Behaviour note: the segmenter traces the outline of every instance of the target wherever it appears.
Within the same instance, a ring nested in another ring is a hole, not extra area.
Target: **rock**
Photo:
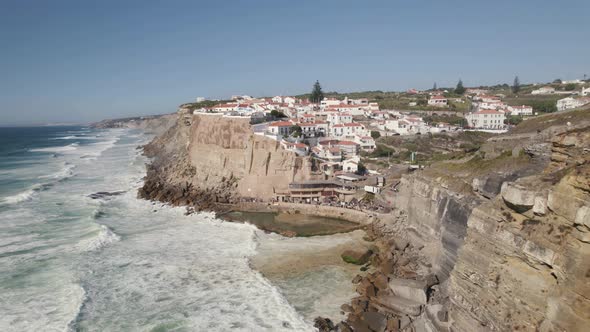
[[[545,215],[547,210],[547,197],[536,196],[534,199],[533,212],[536,215]]]
[[[367,310],[368,304],[368,297],[364,297],[360,296],[362,297],[357,297],[352,299],[351,302],[351,306],[353,310],[353,312],[358,313],[362,312],[366,310]]]
[[[318,317],[314,319],[314,327],[316,327],[317,328],[319,332],[329,332],[334,330],[334,325],[332,321],[330,319],[321,317]]]
[[[343,312],[353,312],[353,309],[351,305],[347,304],[342,304],[344,305],[340,305],[342,306],[340,307]]]
[[[388,287],[388,277],[381,273],[379,273],[374,277],[373,282],[374,286],[380,290],[389,288]]]
[[[587,226],[585,227],[590,228],[590,207],[588,206],[581,206],[576,213],[575,223],[577,224]]]
[[[510,182],[506,182],[502,185],[501,194],[503,199],[507,206],[508,206],[515,211],[521,213],[525,212],[529,210],[534,206],[535,200],[535,192],[528,190],[522,186]]]
[[[359,283],[362,279],[362,276],[357,274],[352,280],[352,283],[355,284]]]
[[[381,332],[385,331],[385,330],[387,323],[387,319],[385,315],[381,313],[377,312],[366,312],[362,314],[362,320],[364,320],[372,331]]]
[[[374,286],[368,279],[364,278],[359,284],[356,288],[356,292],[361,295],[369,297],[374,297],[376,294],[376,290]]]
[[[427,288],[427,281],[422,281],[406,279],[396,278],[391,278],[389,282],[389,286],[395,295],[408,299],[421,304],[427,304],[427,296],[426,292]]]
[[[336,325],[336,331],[339,332],[353,332],[352,328],[347,324],[345,322],[341,322]]]
[[[399,296],[393,295],[388,295],[386,296],[381,296],[374,299],[375,305],[382,306],[384,310],[391,311],[401,314],[412,316],[419,316],[421,313],[423,305],[417,302]]]
[[[389,318],[387,322],[386,329],[387,331],[394,332],[398,332],[400,329],[400,320],[397,318]]]
[[[342,254],[341,256],[344,261],[348,263],[359,265],[363,265],[364,264],[368,261],[371,256],[373,252],[371,250],[367,249],[365,250],[345,250]]]
[[[294,231],[288,230],[284,230],[286,231],[281,231],[279,234],[285,237],[296,237],[297,235],[298,234]]]
[[[401,251],[402,251],[408,247],[410,243],[407,240],[403,239],[395,239],[394,244],[395,249]]]

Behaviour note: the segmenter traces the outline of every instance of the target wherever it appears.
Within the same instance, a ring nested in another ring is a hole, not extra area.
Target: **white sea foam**
[[[120,240],[120,237],[111,230],[111,229],[104,225],[100,225],[100,230],[98,234],[92,239],[88,241],[84,241],[83,245],[85,250],[97,250],[107,245]]]
[[[77,149],[79,145],[78,143],[74,143],[64,146],[56,146],[52,147],[40,148],[31,149],[28,151],[33,152],[52,152],[57,153],[61,152],[72,151]]]
[[[35,189],[31,188],[17,194],[3,198],[2,201],[3,204],[8,205],[16,204],[27,201],[31,200],[33,196],[35,193]]]

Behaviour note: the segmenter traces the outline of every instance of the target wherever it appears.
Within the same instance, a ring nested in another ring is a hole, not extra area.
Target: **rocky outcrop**
[[[308,158],[298,156],[294,153],[282,149],[277,141],[252,133],[248,118],[238,117],[226,117],[219,114],[203,114],[195,115],[186,111],[179,111],[173,126],[144,147],[144,153],[152,158],[143,187],[139,191],[139,196],[148,199],[166,202],[176,205],[185,205],[200,209],[218,209],[220,205],[235,203],[244,198],[267,200],[273,198],[276,191],[286,191],[290,182],[311,178],[311,164]]]
[[[433,177],[426,171],[402,178],[394,213],[375,222],[370,230],[377,241],[378,253],[371,258],[369,274],[356,278],[358,296],[345,308],[348,315],[344,325],[360,331],[587,331],[590,321],[590,128],[578,128],[555,135],[549,142],[531,141],[532,148],[523,144],[523,152],[530,155],[533,173],[521,159],[514,169],[505,168],[501,174],[514,174],[510,176],[490,174],[498,188],[496,194],[482,195],[483,182],[478,182],[468,176],[458,177]],[[367,315],[386,324],[368,324]],[[472,191],[464,190],[465,183],[475,183]],[[511,156],[519,159],[521,151]],[[511,163],[509,157],[502,164]]]

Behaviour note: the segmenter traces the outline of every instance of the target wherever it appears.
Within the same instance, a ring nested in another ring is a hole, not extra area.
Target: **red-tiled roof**
[[[350,141],[339,141],[338,145],[347,145],[351,146],[353,145],[357,145],[357,143]]]
[[[290,126],[294,125],[290,122],[286,121],[277,121],[272,123],[268,125],[274,127],[281,127]]]
[[[475,114],[503,114],[503,113],[496,110],[484,109],[474,113]]]

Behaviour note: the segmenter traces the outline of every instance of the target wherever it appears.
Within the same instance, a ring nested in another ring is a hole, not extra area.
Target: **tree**
[[[562,80],[558,78],[559,79],[556,79],[552,82],[555,84],[561,84],[562,82]]]
[[[310,98],[310,102],[315,103],[319,103],[324,99],[324,95],[320,85],[319,81],[316,81],[313,87],[313,89]]]
[[[379,139],[377,138],[381,137],[380,132],[378,131],[371,131],[371,137],[374,139]]]
[[[294,137],[300,137],[302,133],[302,129],[301,127],[297,125],[294,125],[290,127],[290,134]]]
[[[457,84],[456,88],[455,89],[455,93],[461,95],[465,92],[465,88],[464,88],[462,80],[460,79]]]
[[[518,76],[517,75],[514,79],[513,85],[512,88],[513,93],[516,94],[520,91],[520,84]]]
[[[520,116],[514,115],[510,115],[509,117],[505,119],[504,123],[507,124],[513,125],[517,125],[523,121],[523,118]]]
[[[437,89],[437,84],[435,81],[432,89],[432,90],[436,91]]]
[[[364,175],[367,171],[367,169],[365,165],[361,162],[360,163],[359,161],[358,166],[356,173],[358,175]]]
[[[287,117],[283,112],[275,110],[272,110],[270,113],[270,115],[276,118],[283,118]]]

